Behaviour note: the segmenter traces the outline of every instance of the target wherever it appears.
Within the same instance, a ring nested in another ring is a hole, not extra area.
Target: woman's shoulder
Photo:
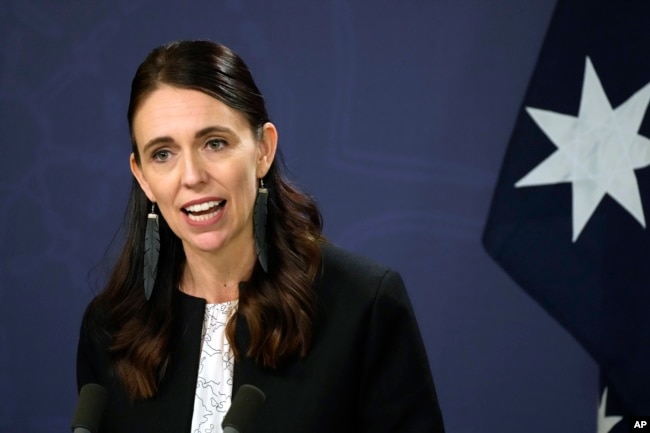
[[[108,312],[104,304],[99,301],[98,297],[94,297],[86,307],[83,314],[81,325],[81,333],[86,336],[88,340],[94,344],[98,344],[102,346],[106,345],[109,339],[111,329]]]
[[[321,248],[322,254],[322,263],[320,280],[322,288],[326,289],[330,287],[340,289],[368,298],[374,298],[380,290],[391,287],[403,288],[403,282],[399,273],[391,268],[380,263],[373,259],[355,252],[350,251],[330,243],[323,243]]]
[[[343,248],[329,242],[325,242],[321,245],[323,272],[350,273],[356,275],[361,274],[371,276],[382,275],[392,270],[371,258]]]

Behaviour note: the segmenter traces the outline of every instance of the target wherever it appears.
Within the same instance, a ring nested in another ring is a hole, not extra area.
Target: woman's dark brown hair
[[[296,355],[305,356],[310,348],[316,299],[311,287],[320,265],[321,216],[314,201],[291,185],[280,172],[281,155],[277,155],[264,180],[269,190],[269,213],[267,221],[267,238],[269,261],[267,274],[257,265],[249,282],[240,286],[238,312],[227,325],[226,334],[237,359],[248,355],[265,367],[276,368],[286,359]],[[172,351],[170,336],[175,315],[174,293],[178,288],[185,258],[181,243],[161,217],[160,232],[161,245],[156,282],[151,300],[145,301],[143,286],[143,251],[147,214],[151,205],[134,179],[124,225],[127,238],[103,292],[94,300],[91,308],[105,314],[112,340],[111,351],[113,364],[128,393],[133,399],[146,398],[155,395],[160,378],[164,376],[166,363]],[[133,80],[128,113],[133,152],[139,164],[139,156],[132,129],[134,115],[145,98],[162,85],[198,90],[211,96],[242,113],[247,119],[253,131],[259,136],[262,126],[269,121],[264,100],[247,67],[239,56],[223,45],[207,41],[180,41],[154,49],[139,67]],[[246,320],[250,334],[250,345],[246,348],[236,347],[234,336],[236,320]]]

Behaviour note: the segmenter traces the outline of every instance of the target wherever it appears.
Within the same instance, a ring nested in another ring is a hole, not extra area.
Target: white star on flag
[[[599,407],[598,411],[597,422],[597,433],[609,433],[612,428],[622,420],[622,416],[606,416],[607,396],[608,390],[609,389],[605,388],[603,394]]]
[[[572,182],[572,214],[573,242],[577,239],[604,196],[608,194],[628,212],[645,228],[645,220],[641,198],[634,170],[650,165],[650,139],[637,134],[650,100],[650,82],[635,93],[626,101],[613,110],[591,62],[587,56],[578,117],[530,107],[525,107],[528,113],[558,149],[516,183],[516,187],[545,185]]]

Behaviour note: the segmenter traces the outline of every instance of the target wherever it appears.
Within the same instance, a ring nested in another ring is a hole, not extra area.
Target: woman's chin
[[[212,253],[217,254],[226,248],[226,243],[222,237],[217,237],[212,234],[206,234],[192,239],[184,240],[183,245],[185,250],[191,249],[191,250],[204,253]]]

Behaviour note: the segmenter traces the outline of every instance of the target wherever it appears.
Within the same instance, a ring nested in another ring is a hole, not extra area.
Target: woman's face
[[[182,241],[185,249],[232,254],[239,258],[253,247],[253,208],[259,181],[267,172],[274,158],[277,142],[277,132],[271,123],[264,124],[261,138],[257,138],[246,119],[241,113],[210,96],[199,91],[163,86],[151,93],[137,110],[133,120],[133,132],[140,157],[139,166],[131,154],[131,169],[148,198],[156,204],[171,229]]]

